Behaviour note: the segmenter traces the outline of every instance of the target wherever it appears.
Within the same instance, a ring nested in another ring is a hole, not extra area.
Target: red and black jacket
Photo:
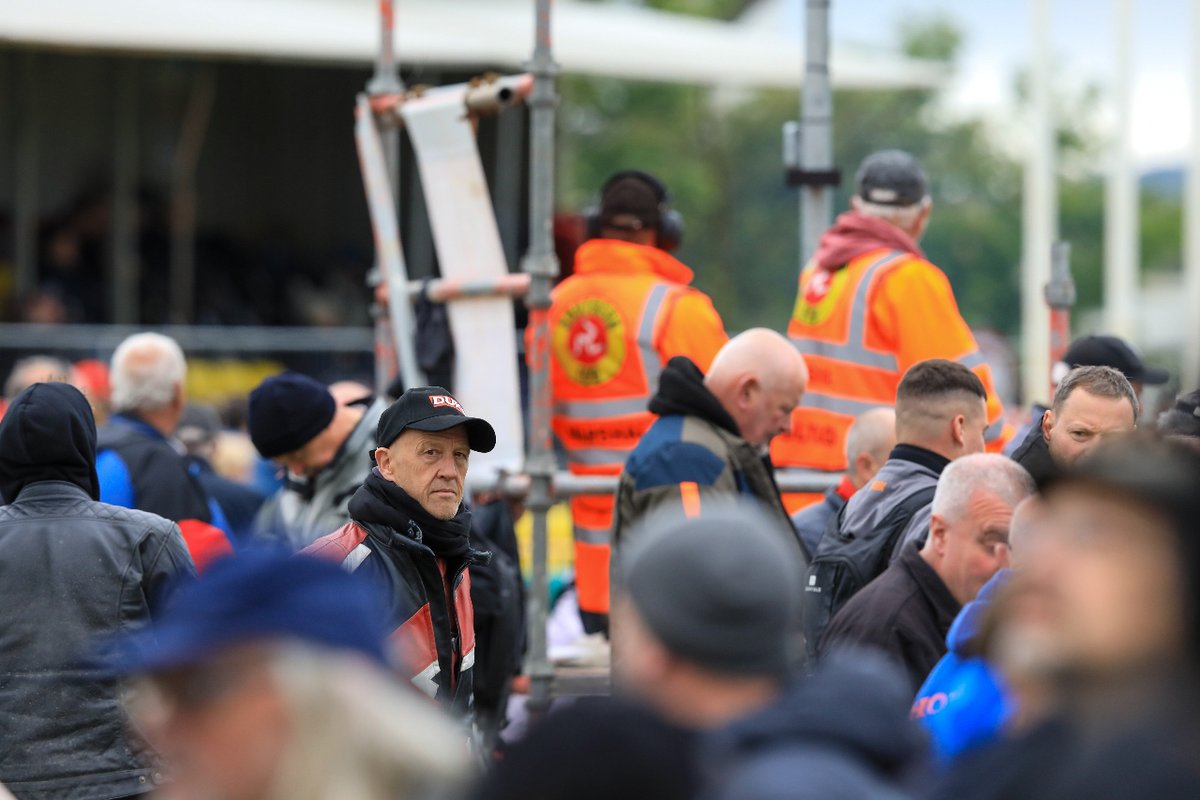
[[[473,706],[473,669],[475,662],[475,629],[468,567],[474,563],[486,563],[488,554],[469,549],[462,557],[440,558],[423,541],[423,530],[411,517],[402,530],[378,523],[353,521],[310,545],[303,553],[339,561],[347,569],[377,584],[389,599],[387,617],[392,639],[400,653],[400,661],[413,683],[452,712],[463,716],[471,713]],[[469,511],[458,515],[469,519]]]

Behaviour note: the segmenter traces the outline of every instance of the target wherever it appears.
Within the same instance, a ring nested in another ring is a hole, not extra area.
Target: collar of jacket
[[[845,503],[854,495],[857,490],[852,483],[848,475],[844,475],[838,485],[830,489],[829,492],[838,497]]]
[[[60,499],[79,499],[94,500],[85,489],[71,482],[56,480],[45,480],[28,484],[23,487],[16,498],[12,498],[9,502],[37,500]]]
[[[650,273],[679,284],[689,285],[694,277],[693,271],[668,253],[658,248],[612,239],[593,239],[586,242],[577,250],[574,265],[574,273],[580,275],[592,273],[627,274],[639,274]]]
[[[735,422],[720,402],[704,385],[704,375],[692,361],[684,356],[674,356],[667,364],[660,376],[658,390],[649,402],[648,410],[660,416],[695,416],[729,432],[740,439],[741,435]]]
[[[137,430],[152,438],[164,441],[171,442],[160,431],[135,415],[128,413],[118,413],[110,416],[109,421],[111,425],[113,423]]]
[[[922,556],[916,544],[911,542],[903,550],[899,560],[902,567],[907,570],[922,593],[929,601],[934,611],[939,630],[947,633],[962,608],[940,576]]]
[[[950,462],[946,457],[922,447],[909,444],[897,444],[889,455],[889,460],[895,459],[912,462],[925,467],[937,474],[939,476]]]
[[[1025,439],[1012,453],[1012,459],[1026,469],[1036,482],[1040,484],[1055,474],[1057,469],[1050,452],[1042,430],[1045,414],[1049,412],[1044,411],[1040,416],[1036,417]]]

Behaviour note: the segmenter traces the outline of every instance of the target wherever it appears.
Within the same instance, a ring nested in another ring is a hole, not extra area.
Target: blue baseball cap
[[[295,556],[268,549],[246,550],[211,564],[203,576],[178,588],[161,619],[118,644],[109,660],[110,672],[116,675],[144,674],[195,664],[228,647],[263,640],[295,640],[336,650],[354,651],[382,665],[387,665],[381,601],[365,580],[357,579],[334,563],[310,556]]]

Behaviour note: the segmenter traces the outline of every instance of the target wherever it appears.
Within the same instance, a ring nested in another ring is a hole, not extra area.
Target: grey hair
[[[43,371],[51,376],[48,380],[64,382],[68,382],[71,378],[72,368],[68,362],[62,359],[46,355],[33,355],[18,360],[13,367],[3,387],[4,396],[11,399],[37,381],[30,380],[30,373],[37,371]]]
[[[981,453],[958,458],[948,465],[939,478],[932,503],[932,513],[946,520],[959,520],[966,511],[972,497],[979,491],[986,491],[995,495],[1013,509],[1022,501],[1036,492],[1036,486],[1028,471],[1011,459],[997,454]]]
[[[1060,412],[1065,402],[1076,389],[1082,389],[1092,395],[1113,399],[1127,399],[1131,406],[1135,421],[1140,415],[1140,404],[1131,383],[1119,370],[1105,366],[1081,366],[1070,370],[1057,386],[1052,403],[1052,408],[1056,415]]]
[[[927,195],[917,202],[906,206],[899,206],[874,203],[857,196],[855,209],[862,214],[884,220],[907,231],[913,228],[921,214],[925,212],[932,204],[932,198]]]
[[[182,350],[175,340],[159,333],[145,332],[129,336],[118,346],[111,359],[111,405],[115,412],[142,411],[154,411],[169,406],[175,398],[176,388],[182,384],[186,375],[186,361]]]
[[[887,443],[891,438],[888,433],[894,432],[894,415],[890,413],[887,415],[891,428],[890,432],[882,418],[884,414],[880,412],[893,412],[891,408],[882,407],[866,411],[856,417],[846,436],[846,456],[848,464],[853,464],[858,455],[865,452],[873,456],[881,455],[886,458],[886,453],[879,453],[882,444]]]
[[[407,800],[427,797],[455,787],[471,777],[468,761],[468,734],[418,693],[400,684],[380,667],[356,655],[295,643],[280,643],[271,655],[270,666],[291,713],[293,728],[269,795],[272,800],[318,800],[335,797],[339,800]]]

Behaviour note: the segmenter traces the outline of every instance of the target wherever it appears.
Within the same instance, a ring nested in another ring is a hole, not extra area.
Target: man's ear
[[[758,378],[752,375],[746,375],[740,380],[737,395],[738,402],[744,408],[748,408],[752,406],[756,395],[762,388]]]
[[[951,432],[954,443],[960,447],[965,445],[965,431],[966,419],[965,415],[960,414],[953,417],[951,424]]]
[[[384,447],[378,447],[374,452],[375,462],[384,478],[392,481],[394,477],[393,471],[393,467],[390,450]]]
[[[930,527],[928,540],[926,546],[931,547],[934,553],[940,555],[944,552],[946,543],[947,527],[945,520],[939,515],[933,514],[930,519]]]
[[[865,485],[866,481],[869,480],[876,466],[874,457],[869,452],[860,452],[855,458],[852,466],[854,481],[857,485]]]
[[[1049,442],[1051,432],[1055,423],[1053,410],[1047,410],[1041,422],[1041,429],[1042,435],[1045,441]]]

